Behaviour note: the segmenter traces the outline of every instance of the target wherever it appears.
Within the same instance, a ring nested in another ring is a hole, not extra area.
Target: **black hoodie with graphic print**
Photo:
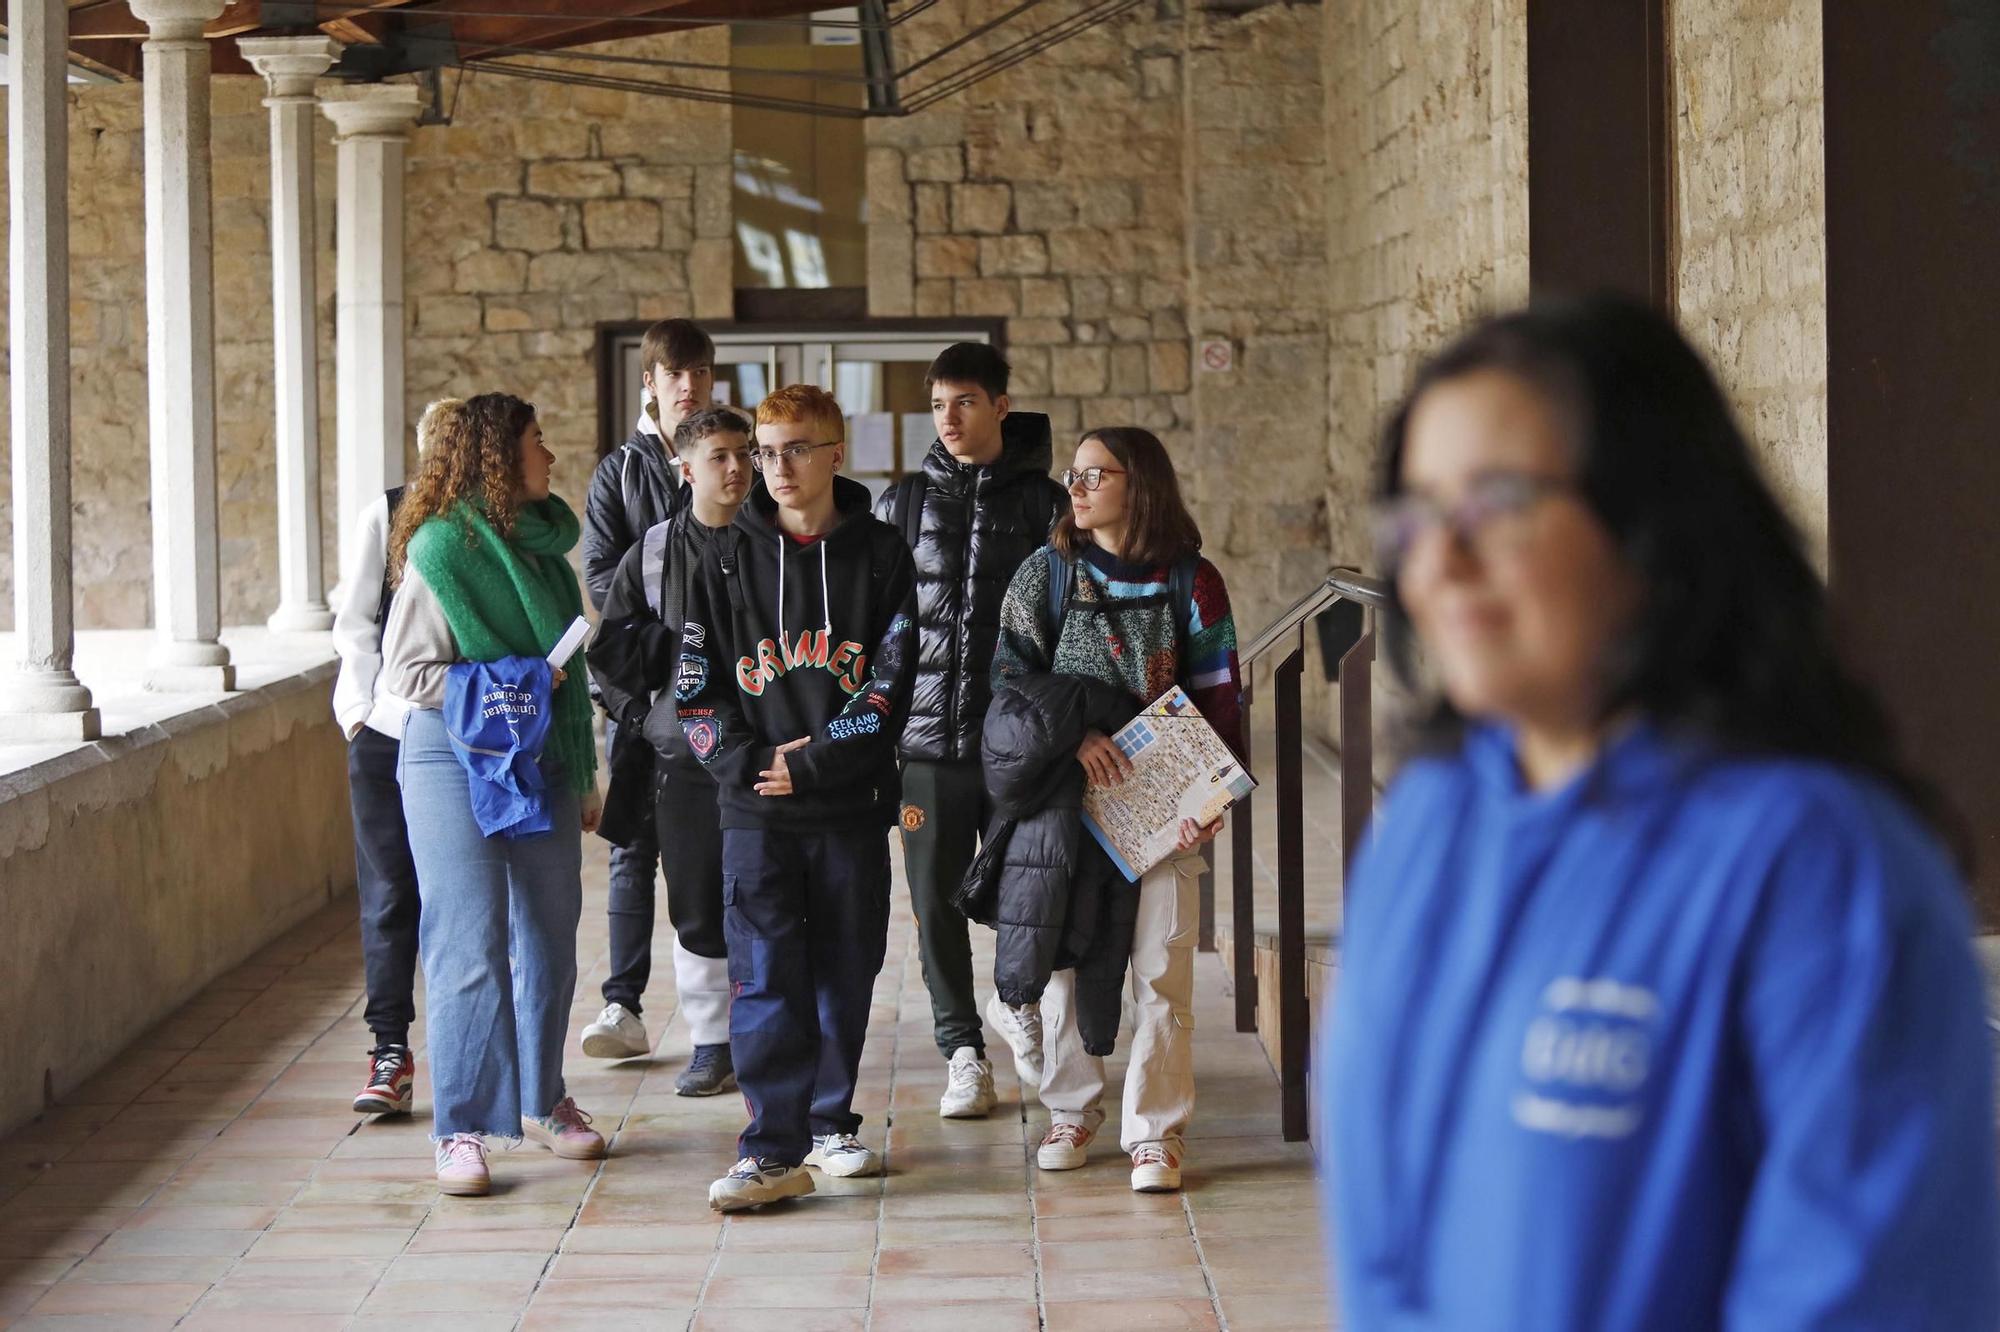
[[[806,543],[779,529],[776,503],[760,480],[728,528],[710,541],[699,576],[690,588],[674,689],[679,719],[691,751],[717,779],[723,828],[825,830],[893,822],[901,796],[895,746],[908,711],[913,676],[915,575],[912,557],[899,532],[870,515],[867,488],[838,475],[833,483],[838,522],[830,532]],[[794,794],[769,798],[754,790],[778,745],[805,736],[811,743],[786,755]]]

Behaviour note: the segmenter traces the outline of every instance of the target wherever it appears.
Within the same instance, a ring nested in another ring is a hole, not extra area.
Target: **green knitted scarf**
[[[577,579],[565,556],[580,539],[579,519],[563,500],[554,497],[525,503],[517,510],[512,538],[503,538],[480,511],[463,500],[421,524],[408,543],[408,557],[437,599],[465,660],[484,662],[511,656],[545,656],[583,609]],[[584,653],[580,650],[565,664],[566,680],[556,688],[545,754],[578,793],[593,785],[596,759]]]

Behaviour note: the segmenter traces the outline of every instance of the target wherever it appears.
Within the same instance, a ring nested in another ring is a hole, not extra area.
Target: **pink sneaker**
[[[560,1157],[567,1159],[596,1159],[606,1155],[606,1143],[602,1136],[590,1127],[592,1119],[577,1107],[572,1097],[564,1097],[545,1118],[522,1117],[524,1136],[529,1140],[544,1146]]]
[[[1086,1164],[1088,1148],[1095,1135],[1095,1130],[1085,1125],[1072,1122],[1057,1121],[1052,1124],[1037,1150],[1037,1165],[1041,1170],[1055,1171],[1075,1169]]]
[[[1136,1192],[1171,1192],[1181,1189],[1181,1159],[1179,1153],[1171,1149],[1164,1142],[1153,1141],[1139,1144],[1131,1153],[1132,1166],[1131,1187]]]
[[[436,1143],[436,1178],[441,1193],[457,1196],[484,1196],[490,1192],[490,1177],[482,1137],[471,1133],[458,1133]]]

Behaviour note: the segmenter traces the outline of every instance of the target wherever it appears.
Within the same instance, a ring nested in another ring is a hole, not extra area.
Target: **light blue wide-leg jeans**
[[[579,797],[551,781],[551,833],[516,839],[482,836],[471,812],[469,778],[453,752],[440,711],[420,708],[409,713],[398,769],[422,909],[419,945],[425,980],[427,1034],[436,1139],[465,1131],[510,1139],[519,1138],[521,1116],[545,1116],[564,1096],[563,1053],[577,974],[575,943],[581,908],[581,836]]]

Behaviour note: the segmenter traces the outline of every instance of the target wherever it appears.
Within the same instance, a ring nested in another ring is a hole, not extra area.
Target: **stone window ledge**
[[[186,736],[218,722],[240,718],[307,690],[321,695],[325,720],[332,725],[330,695],[338,664],[329,633],[275,634],[259,626],[223,628],[220,637],[231,653],[239,689],[230,693],[153,693],[143,687],[145,668],[154,639],[152,630],[83,631],[77,635],[74,671],[91,692],[102,717],[102,738],[92,742],[48,741],[0,744],[0,806],[65,779]],[[14,634],[0,634],[0,663],[15,659]],[[227,752],[214,756],[217,763],[228,761]],[[297,716],[295,707],[280,710]]]

